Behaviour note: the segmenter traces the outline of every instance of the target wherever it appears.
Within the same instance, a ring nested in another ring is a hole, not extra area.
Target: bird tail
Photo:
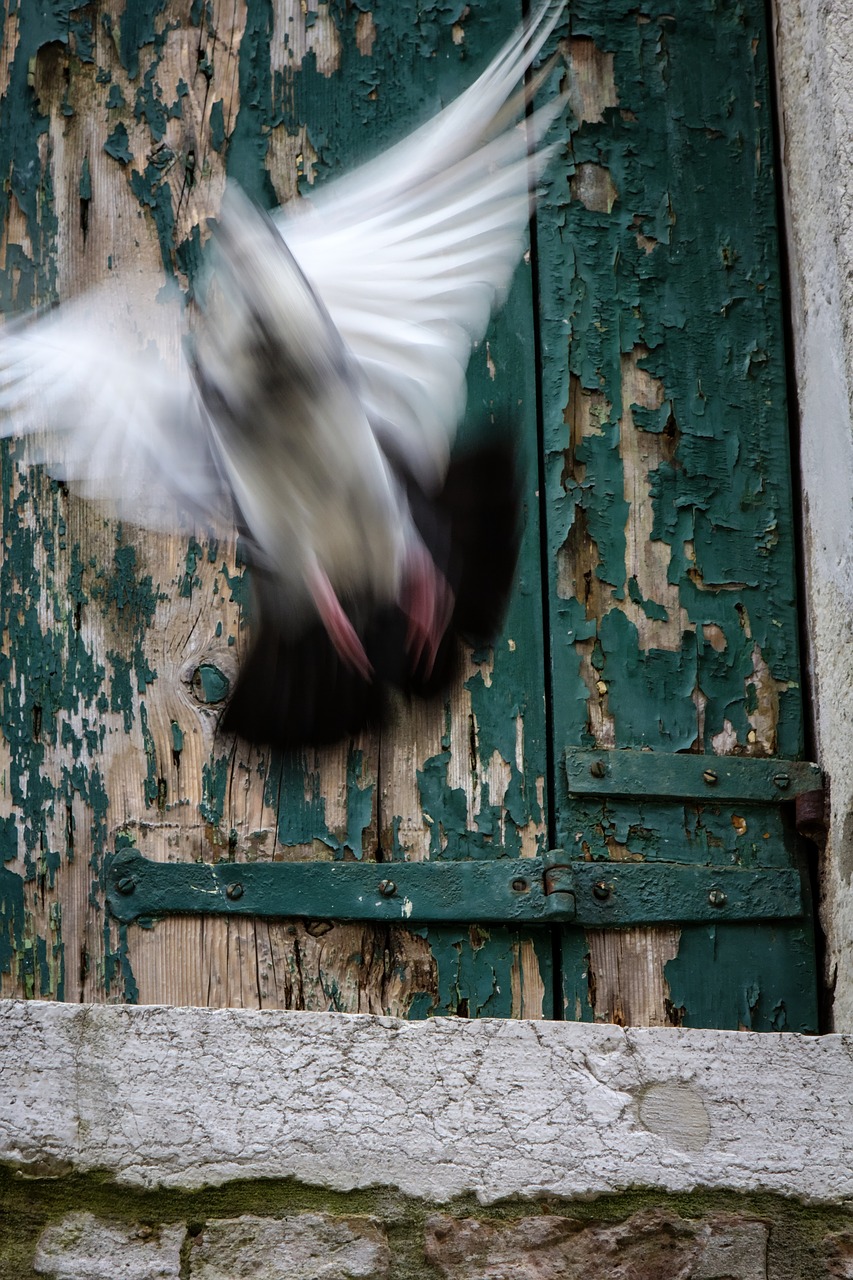
[[[220,721],[220,728],[254,743],[268,745],[282,750],[330,744],[381,726],[387,716],[387,696],[384,684],[378,679],[367,680],[342,661],[319,619],[296,633],[281,622],[280,603],[269,598],[273,583],[253,567],[251,571],[255,637],[248,655],[241,667],[234,691]]]
[[[512,588],[519,551],[521,528],[521,492],[517,454],[509,439],[496,439],[458,452],[451,460],[443,487],[437,495],[426,494],[411,477],[403,477],[416,528],[438,571],[448,580],[455,600],[448,624],[429,663],[421,654],[413,658],[407,637],[408,621],[401,608],[357,600],[344,602],[374,673],[368,680],[342,661],[319,620],[295,634],[282,625],[274,578],[262,570],[252,568],[257,633],[220,726],[250,741],[285,749],[326,745],[384,726],[390,711],[389,689],[396,688],[405,695],[429,699],[445,694],[460,669],[460,641],[478,645],[492,643],[500,631]]]

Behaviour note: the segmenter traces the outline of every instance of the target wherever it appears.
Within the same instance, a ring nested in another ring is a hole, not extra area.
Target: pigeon
[[[511,590],[521,527],[520,480],[512,423],[493,423],[481,443],[464,451],[453,446],[465,410],[467,364],[507,292],[521,255],[535,192],[554,149],[543,141],[564,100],[528,110],[554,61],[520,84],[561,18],[566,0],[548,0],[513,34],[480,77],[443,111],[379,156],[270,214],[229,183],[213,231],[208,269],[196,288],[200,314],[188,333],[188,307],[176,286],[159,290],[158,326],[164,350],[140,349],[133,301],[94,289],[80,299],[0,331],[0,434],[28,437],[29,458],[123,518],[151,528],[239,529],[250,571],[252,643],[222,718],[222,728],[251,742],[283,749],[324,745],[384,724],[394,690],[428,699],[447,690],[457,668],[460,640],[483,645],[497,638]]]

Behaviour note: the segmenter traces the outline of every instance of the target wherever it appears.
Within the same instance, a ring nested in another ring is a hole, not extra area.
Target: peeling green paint
[[[764,7],[711,0],[638,10],[623,0],[572,0],[569,50],[595,68],[587,93],[571,85],[567,155],[549,174],[549,191],[536,219],[541,273],[547,536],[551,569],[552,671],[556,747],[602,745],[666,751],[729,751],[797,758],[803,747],[782,324]],[[815,1030],[815,981],[810,926],[786,926],[682,931],[678,957],[666,966],[672,1020],[688,1024],[778,1029],[784,1003],[786,1027]],[[572,803],[557,777],[557,843],[583,856],[801,866],[789,816],[768,809],[744,818],[736,808],[634,802]],[[592,1017],[588,947],[573,931],[565,931],[564,964],[568,1017]],[[641,574],[629,557],[632,522],[651,520],[650,539],[640,547]]]
[[[218,756],[203,765],[202,773],[203,781],[203,794],[199,809],[204,821],[218,827],[222,819],[229,773],[229,756]]]
[[[764,12],[757,0],[736,7],[716,0],[638,11],[624,0],[571,0],[568,36],[612,60],[612,93],[604,63],[596,109],[566,122],[566,145],[549,176],[532,258],[517,274],[506,309],[473,356],[465,439],[495,420],[518,432],[527,468],[525,547],[505,633],[464,682],[463,742],[451,725],[413,766],[433,857],[513,858],[558,844],[596,861],[611,857],[781,867],[797,857],[789,826],[776,808],[754,809],[744,830],[725,807],[624,800],[572,805],[550,760],[568,744],[593,745],[607,720],[616,746],[709,751],[719,734],[732,734],[741,752],[765,749],[749,737],[771,699],[779,703],[773,751],[796,757],[802,742]],[[173,720],[158,761],[152,726],[156,671],[148,646],[160,604],[203,591],[205,563],[220,566],[213,591],[239,604],[241,624],[249,620],[249,575],[210,543],[188,541],[181,571],[162,591],[120,527],[84,552],[68,493],[20,467],[14,444],[0,453],[5,559],[0,569],[0,619],[9,643],[0,660],[0,723],[10,751],[5,791],[20,818],[2,884],[0,968],[19,966],[33,993],[59,993],[64,965],[60,913],[35,919],[32,894],[74,858],[74,837],[48,838],[48,818],[79,797],[87,807],[94,906],[100,906],[102,858],[109,845],[108,755],[118,747],[100,719],[109,711],[142,748],[140,809],[168,809],[189,725]],[[193,292],[205,259],[202,231],[181,221],[186,192],[205,163],[184,99],[199,86],[161,76],[179,27],[166,0],[138,0],[114,20],[67,0],[15,9],[18,37],[0,110],[0,228],[12,209],[25,231],[4,249],[0,309],[12,313],[56,300],[59,222],[45,110],[36,88],[57,57],[69,64],[55,107],[71,121],[77,83],[99,86],[103,144],[146,229],[154,228],[165,272]],[[520,3],[328,5],[339,39],[339,65],[320,71],[315,53],[273,70],[276,10],[270,0],[247,0],[236,62],[237,104],[212,101],[208,141],[234,179],[266,206],[274,203],[275,130],[308,140],[295,162],[304,192],[371,154],[451,99],[485,64],[520,17]],[[685,929],[678,957],[666,967],[675,1017],[765,1028],[813,1025],[808,935],[797,925],[746,933],[723,925],[715,932]],[[346,762],[343,830],[332,830],[321,773],[302,755],[265,761],[265,794],[284,850],[306,844],[335,858],[409,857],[407,815],[392,811],[374,755],[351,749]],[[431,931],[439,992],[416,994],[411,1016],[431,1011],[508,1014],[520,946],[529,942],[550,1009],[552,950],[542,929],[530,935]],[[222,828],[232,764],[220,742],[204,751],[200,812],[214,855],[233,840]],[[626,413],[639,443],[634,476],[646,485],[650,549],[659,554],[655,579],[631,558]],[[210,3],[194,0],[188,13],[196,76],[212,94],[217,59],[224,58]],[[110,998],[133,998],[132,936],[103,919],[104,981]],[[563,966],[570,1016],[590,1015],[586,940],[566,930]],[[200,704],[216,707],[227,696],[228,675],[200,652],[192,690]],[[83,234],[97,211],[91,152],[73,176]],[[732,993],[723,1015],[689,978],[714,967]],[[99,610],[114,636],[99,663],[85,638],[89,610]],[[550,642],[544,640],[539,516],[548,550]],[[545,420],[544,469],[538,493],[537,377]],[[369,11],[374,26],[371,52],[360,50],[355,25]],[[569,423],[570,392],[590,410],[586,430]],[[58,783],[47,780],[45,764],[57,748],[65,753]],[[305,31],[316,34],[320,10],[302,8]],[[92,63],[105,32],[111,43],[100,67]],[[543,368],[537,371],[536,301]]]
[[[196,572],[197,566],[204,553],[201,545],[194,537],[189,540],[185,562],[185,571],[180,583],[179,594],[183,597],[187,598],[191,596],[193,588],[201,586],[201,580]]]
[[[366,772],[366,764],[363,752],[353,749],[349,754],[347,764],[347,833],[344,849],[357,859],[362,859],[365,844],[365,835],[373,821],[375,784]]]
[[[121,18],[117,45],[120,58],[131,79],[136,79],[140,68],[140,52],[148,46],[156,45],[158,38],[157,19],[165,11],[168,0],[146,0],[146,3],[139,3],[128,5]]]
[[[88,156],[85,156],[81,168],[79,188],[79,194],[81,201],[91,201],[92,195],[92,189],[90,168]]]
[[[269,127],[275,123],[272,104],[272,76],[270,47],[273,25],[273,12],[271,0],[246,0],[246,23],[240,46],[239,63],[239,107],[227,151],[227,172],[229,177],[237,181],[246,193],[265,207],[271,207],[276,203],[274,189],[266,166]]]
[[[230,682],[228,678],[215,664],[208,662],[202,662],[194,673],[192,682],[194,694],[200,702],[210,705],[222,704],[227,699],[230,689]]]
[[[514,972],[518,981],[519,949],[525,939],[532,941],[539,973],[548,974],[551,961],[551,941],[549,931],[540,928],[524,935],[510,928],[473,926],[467,929],[439,928],[429,930],[428,935],[438,974],[438,988],[436,997],[427,1008],[423,996],[414,1016],[505,1017],[510,1007]],[[541,1007],[523,1009],[520,1016],[552,1018],[554,1014],[552,991],[549,986],[542,992]]]
[[[108,110],[115,110],[123,108],[126,104],[120,85],[113,84],[110,89],[106,101],[106,106]],[[125,131],[125,138],[127,136]]]
[[[635,426],[658,434],[667,420],[677,425],[675,459],[650,473],[653,538],[671,547],[670,577],[693,626],[717,625],[729,641],[724,658],[688,634],[681,650],[638,653],[637,635],[619,609],[609,609],[600,622],[604,679],[612,690],[618,732],[628,743],[689,749],[697,736],[685,720],[684,692],[725,682],[730,696],[711,698],[701,744],[706,750],[743,699],[752,646],[757,643],[777,679],[797,680],[798,671],[790,517],[770,548],[765,539],[779,509],[790,511],[783,358],[763,11],[751,16],[710,1],[639,23],[621,4],[572,5],[572,32],[612,54],[619,106],[604,109],[602,121],[574,124],[569,173],[584,163],[605,164],[620,195],[609,215],[588,210],[577,201],[551,198],[539,229],[553,256],[564,227],[572,239],[570,274],[546,279],[549,335],[570,317],[569,374],[612,407],[602,432],[585,438],[573,458],[586,472],[555,487],[551,503],[586,513],[587,531],[598,550],[597,578],[613,586],[612,599],[643,598],[625,563],[623,463],[619,447],[623,358],[638,348],[649,351],[638,364],[663,385],[665,402],[656,419],[632,405]],[[780,699],[795,710],[782,716],[778,754],[796,756],[802,748],[798,694],[784,690]],[[649,215],[664,199],[674,212],[667,236],[648,249],[638,242],[638,228],[653,238]],[[567,403],[566,368],[556,353],[547,377],[551,417]],[[660,722],[642,704],[660,678],[666,689],[676,677],[682,682],[666,700]],[[554,421],[550,470],[562,466],[566,428]],[[738,261],[714,268],[714,248],[725,241],[739,245]],[[759,333],[774,356],[757,368],[749,357]],[[717,68],[732,92],[719,96],[712,75],[695,75],[698,64]],[[752,642],[747,646],[734,612],[735,604],[748,611]],[[723,188],[734,193],[728,202],[709,197]],[[745,747],[747,721],[741,713],[738,734]],[[566,740],[577,740],[579,726],[568,723]]]
[[[147,708],[142,701],[139,706],[140,716],[140,725],[144,747],[146,762],[146,775],[143,786],[143,790],[146,808],[158,802],[159,785],[156,749],[153,736],[149,726]]]
[[[665,966],[673,1022],[686,1026],[724,1025],[743,1030],[784,1031],[813,1030],[804,1013],[802,991],[808,992],[813,984],[814,957],[812,940],[808,932],[760,922],[751,926],[722,925],[684,929],[678,955]],[[714,983],[696,981],[697,975],[714,973]]]
[[[104,151],[123,165],[127,165],[132,162],[133,156],[129,149],[129,136],[125,125],[120,121],[112,131],[104,144]]]
[[[218,99],[213,104],[210,115],[211,146],[218,152],[222,151],[225,141],[224,108],[222,99]]]
[[[126,698],[132,672],[143,687],[154,677],[142,658],[141,636],[153,620],[127,580],[133,568],[133,548],[119,548],[113,565],[85,558],[69,531],[69,499],[65,488],[19,468],[16,445],[4,446],[0,466],[6,551],[0,574],[0,611],[9,646],[2,661],[2,728],[9,756],[6,786],[17,817],[18,856],[3,873],[3,941],[14,940],[16,955],[3,950],[1,967],[17,976],[31,994],[65,998],[66,964],[60,901],[39,903],[44,892],[56,892],[60,867],[75,858],[75,837],[83,840],[89,850],[96,881],[107,838],[107,798],[102,771],[95,762],[105,751],[105,729],[100,717],[114,700],[126,721],[131,708]],[[48,151],[40,153],[48,122],[35,95],[35,84],[57,49],[68,46],[77,66],[94,60],[92,19],[73,3],[18,10],[19,42],[9,65],[9,90],[0,103],[0,225],[5,225],[12,200],[24,219],[26,240],[10,247],[0,279],[0,306],[7,313],[55,298],[54,250],[57,227]],[[139,625],[139,649],[130,663],[110,662],[110,673],[93,657],[82,623],[91,600]],[[85,237],[93,189],[89,156],[85,153],[79,171],[80,224]],[[77,795],[88,809],[87,822],[77,834],[70,806]],[[61,844],[54,844],[49,833],[58,814],[66,814]],[[68,760],[48,778],[45,764],[56,749]],[[73,111],[67,88],[60,110],[68,118]],[[108,84],[109,73],[97,77]]]
[[[4,867],[0,867],[0,972],[11,973],[14,959],[22,950],[25,922],[24,895],[24,882],[21,876]]]

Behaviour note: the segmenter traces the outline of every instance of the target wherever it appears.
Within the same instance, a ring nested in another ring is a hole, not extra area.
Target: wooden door
[[[771,97],[764,7],[716,1],[645,7],[573,2],[568,50],[575,73],[571,94],[574,126],[562,190],[555,181],[537,219],[542,305],[550,634],[555,746],[654,751],[658,770],[667,770],[672,753],[714,753],[750,759],[802,756],[803,728]],[[677,918],[659,927],[565,932],[563,966],[567,1015],[633,1023],[811,1030],[815,1028],[813,939],[809,920],[681,925]],[[636,794],[589,802],[570,796],[558,764],[555,843],[597,860],[658,862],[663,885],[678,864],[804,869],[785,805],[721,804],[702,780],[707,796],[656,800],[647,769]]]
[[[397,861],[522,858],[560,849],[565,859],[707,861],[791,866],[797,859],[778,806],[752,809],[743,836],[730,810],[626,800],[581,806],[566,790],[565,747],[799,757],[802,743],[766,33],[761,5],[572,3],[550,92],[569,86],[564,138],[509,303],[472,360],[467,432],[497,413],[513,417],[528,460],[525,543],[515,601],[495,650],[473,654],[448,704],[400,709],[384,735],[285,758],[226,739],[217,719],[248,641],[245,574],[237,547],[119,526],[20,460],[14,444],[3,453],[3,823],[2,992],[55,998],[370,1011],[420,1017],[432,1014],[604,1018],[643,1023],[813,1027],[814,967],[808,921],[590,929],[478,922],[423,928],[313,920],[171,916],[146,927],[119,924],[105,908],[104,862],[120,840],[158,861]],[[428,8],[379,0],[372,8],[278,0],[59,0],[48,12],[3,0],[0,65],[0,303],[6,313],[75,296],[93,282],[114,281],[117,308],[129,294],[141,333],[168,347],[155,300],[164,273],[191,291],[227,176],[264,205],[285,201],[387,144],[468,85],[522,16],[519,0]]]

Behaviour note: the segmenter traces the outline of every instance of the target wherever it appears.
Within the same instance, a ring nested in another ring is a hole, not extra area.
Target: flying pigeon
[[[172,359],[133,343],[133,298],[105,325],[106,298],[96,290],[46,315],[0,330],[0,434],[29,436],[30,455],[85,496],[105,501],[122,517],[150,527],[241,530],[251,574],[253,641],[221,724],[252,742],[284,748],[329,743],[383,722],[391,687],[425,697],[445,689],[452,678],[460,637],[476,643],[495,639],[510,591],[518,548],[521,504],[511,423],[493,425],[491,439],[466,453],[452,450],[466,403],[466,363],[506,293],[520,257],[534,191],[552,151],[541,140],[563,104],[561,98],[518,122],[552,65],[517,87],[559,21],[565,0],[547,0],[466,91],[424,126],[355,171],[268,215],[231,184],[215,226],[211,266],[200,287],[201,317],[189,335],[183,298],[161,296],[161,328],[173,326]]]

